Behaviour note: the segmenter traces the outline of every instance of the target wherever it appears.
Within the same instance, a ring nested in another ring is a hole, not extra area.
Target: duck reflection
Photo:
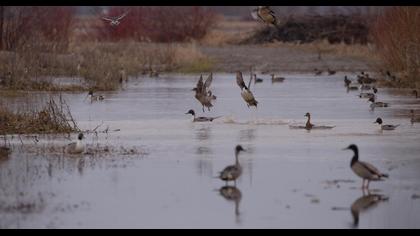
[[[365,191],[363,191],[363,195],[352,203],[350,210],[353,217],[353,227],[358,227],[359,221],[359,214],[378,205],[378,203],[382,202],[383,201],[387,201],[389,198],[386,196],[378,194],[371,194],[368,190],[366,196]]]
[[[248,129],[240,130],[239,134],[239,138],[240,142],[242,142],[253,141],[256,137],[256,129],[254,128],[250,129]]]
[[[207,140],[211,138],[211,127],[202,127],[204,128],[200,128],[196,130],[196,139],[202,141]]]
[[[240,214],[239,209],[239,204],[242,198],[242,194],[240,190],[236,187],[234,186],[230,186],[226,185],[222,187],[219,190],[220,195],[224,197],[226,200],[230,201],[234,201],[235,205],[235,214],[237,223],[240,223],[240,219],[239,218]]]

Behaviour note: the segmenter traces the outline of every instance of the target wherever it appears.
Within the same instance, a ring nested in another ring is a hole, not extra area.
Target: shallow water
[[[37,144],[29,138],[21,140],[17,138],[10,140],[14,152],[7,158],[0,158],[0,228],[147,228],[151,227],[176,228],[233,228],[237,227],[276,228],[420,228],[420,200],[416,196],[420,194],[420,124],[411,125],[408,116],[409,109],[420,109],[420,101],[388,90],[379,90],[378,100],[391,103],[391,107],[370,110],[368,101],[357,97],[358,91],[345,92],[341,75],[325,77],[314,77],[307,75],[286,75],[286,82],[273,84],[263,76],[265,82],[250,86],[259,104],[258,109],[248,108],[242,99],[234,75],[214,74],[212,87],[217,99],[212,110],[203,115],[224,116],[211,123],[192,123],[190,115],[183,114],[190,109],[203,116],[201,108],[192,91],[198,77],[172,75],[157,79],[141,78],[132,80],[123,91],[105,93],[106,101],[91,103],[85,100],[86,94],[66,94],[65,97],[81,129],[93,129],[99,125],[98,131],[108,128],[113,132],[87,135],[86,143],[92,147],[96,144],[144,150],[144,155],[124,155],[119,152],[107,155],[87,155],[72,157],[56,153],[29,151],[29,147],[47,145],[60,147],[69,141],[63,138],[41,138]],[[349,168],[352,152],[341,150],[352,142],[358,144],[362,160],[370,162],[391,176],[386,181],[370,183],[371,193],[361,191],[361,181]],[[235,188],[223,188],[225,183],[214,177],[227,165],[234,163],[233,149],[238,143],[248,150],[239,157],[244,170]],[[289,124],[303,125],[306,120],[303,115],[310,111],[314,125],[336,126],[332,129],[320,130],[289,129]],[[372,123],[381,116],[385,123],[402,124],[394,131],[379,131],[379,127]],[[372,204],[368,194],[380,194],[385,200]],[[357,226],[350,210],[353,204],[353,213],[360,212]],[[11,105],[18,106],[24,100],[14,98]]]

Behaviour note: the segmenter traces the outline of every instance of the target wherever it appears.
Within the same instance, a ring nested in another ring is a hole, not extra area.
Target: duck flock
[[[370,104],[370,108],[373,110],[378,107],[388,108],[390,104],[378,100],[377,95],[379,91],[376,86],[377,80],[373,78],[367,73],[362,71],[352,80],[348,75],[344,76],[344,85],[347,91],[360,91],[359,98],[366,99]],[[389,178],[387,174],[382,172],[370,163],[364,162],[359,160],[359,150],[357,144],[351,144],[342,150],[350,150],[354,153],[350,163],[350,168],[356,175],[362,179],[362,189],[368,189],[370,181],[380,181]],[[239,143],[234,149],[235,163],[224,168],[217,177],[227,185],[219,191],[227,198],[234,198],[241,195],[235,187],[228,186],[228,182],[233,181],[236,187],[236,181],[242,174],[242,169],[239,159],[239,154],[246,151]],[[202,112],[211,111],[213,104],[217,97],[211,90],[211,86],[214,74],[210,73],[205,81],[201,74],[193,90],[195,92],[194,97],[202,107]],[[262,83],[264,80],[260,78],[253,72],[251,67],[249,80],[246,85],[241,71],[236,71],[236,83],[239,88],[240,95],[248,108],[255,107],[256,110],[259,103],[250,88],[257,83]],[[277,21],[273,11],[268,6],[262,6],[252,11],[252,16],[268,24],[276,25]],[[322,126],[311,124],[311,115],[308,111],[304,116],[308,118],[305,125],[299,126],[288,126],[292,129],[304,129],[308,130],[317,129],[331,129],[336,126]],[[77,141],[68,145],[66,148],[67,153],[74,154],[78,154],[83,153],[84,147],[82,140],[84,136],[80,134]],[[192,122],[212,122],[221,117],[197,116],[195,110],[191,109],[184,113],[192,116]],[[384,123],[382,118],[379,117],[373,122],[379,125],[381,131],[391,131],[396,129],[400,125],[388,124]],[[319,76],[325,73],[328,75],[335,75],[337,72],[328,68],[325,72],[318,69],[314,69],[314,75]],[[95,95],[90,90],[88,95],[91,101],[100,101],[106,99],[101,95]],[[270,74],[272,83],[280,83],[286,80],[284,77],[276,77],[275,74]],[[420,122],[420,117],[416,117],[414,110],[410,110],[411,118],[411,123]],[[388,70],[384,76],[395,79]],[[112,25],[117,25],[118,21],[124,16],[116,19],[114,23],[110,20]],[[413,95],[418,99],[418,91],[414,90]]]

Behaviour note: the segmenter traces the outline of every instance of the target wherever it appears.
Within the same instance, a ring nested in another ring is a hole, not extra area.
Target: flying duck
[[[191,114],[193,117],[193,122],[209,122],[207,121],[211,122],[215,119],[219,118],[222,116],[214,117],[196,117],[194,110],[190,109],[187,113],[184,114]]]
[[[234,182],[236,186],[236,180],[242,173],[242,168],[239,163],[238,158],[239,154],[241,151],[245,151],[242,147],[241,145],[237,145],[235,149],[235,161],[236,161],[234,165],[227,166],[227,167],[223,169],[224,170],[220,172],[219,178],[227,183],[229,181],[234,181]]]
[[[204,83],[203,82],[203,78],[200,74],[200,78],[195,88],[192,89],[192,91],[195,91],[195,98],[201,103],[203,112],[204,112],[204,107],[208,107],[209,112],[211,107],[213,107],[213,106],[211,102],[216,99],[216,96],[212,95],[212,94],[210,90],[206,91],[208,90],[211,84],[212,80],[212,73],[211,72],[209,76]]]
[[[253,10],[252,9],[251,15],[253,18],[257,20],[258,19],[262,20],[263,22],[267,24],[271,24],[275,26],[277,26],[277,20],[274,11],[271,10],[269,6],[258,6],[258,8]]]
[[[366,162],[359,161],[359,157],[358,148],[355,144],[352,144],[342,150],[347,150],[349,149],[353,151],[354,155],[351,161],[350,166],[353,171],[355,174],[363,179],[362,185],[362,189],[366,188],[368,190],[369,186],[370,181],[377,181],[382,180],[383,177],[388,178],[388,175],[386,174],[381,173],[377,168],[370,164]],[[365,182],[367,179],[367,184],[365,187]]]
[[[117,17],[113,18],[106,17],[102,17],[102,19],[110,22],[110,25],[114,27],[119,25],[120,24],[122,19],[126,16],[128,12],[126,12],[121,15]]]
[[[377,118],[375,122],[373,123],[376,123],[380,125],[382,131],[383,130],[394,130],[399,126],[401,125],[391,125],[389,124],[383,125],[383,122],[381,118]]]
[[[242,72],[238,71],[237,70],[236,76],[236,80],[238,85],[241,89],[241,95],[244,100],[247,104],[248,107],[253,106],[257,107],[258,101],[256,101],[250,89],[251,82],[253,77],[252,76],[252,72],[251,75],[250,80],[248,84],[248,88],[245,84],[242,76]]]
[[[272,83],[278,82],[282,82],[286,79],[283,77],[275,77],[275,75],[273,74],[271,74],[272,78]]]
[[[83,133],[80,133],[76,142],[73,142],[67,145],[65,151],[69,154],[80,154],[85,150],[85,146],[82,142],[82,140],[84,137]]]

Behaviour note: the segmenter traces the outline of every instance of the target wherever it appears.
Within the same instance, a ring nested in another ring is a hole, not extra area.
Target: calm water
[[[214,74],[212,87],[217,99],[211,112],[206,111],[205,115],[224,116],[212,123],[191,123],[191,116],[183,114],[192,108],[202,116],[201,107],[191,90],[195,85],[197,77],[168,76],[168,78],[132,80],[124,90],[105,94],[107,100],[91,104],[84,100],[86,94],[66,94],[65,97],[81,129],[92,129],[102,124],[97,130],[110,129],[110,133],[88,134],[85,142],[90,146],[111,146],[117,151],[102,155],[87,155],[71,157],[56,152],[51,153],[39,147],[60,147],[69,141],[61,137],[40,137],[38,144],[29,138],[9,140],[13,146],[13,153],[7,158],[0,158],[0,228],[148,228],[152,227],[173,228],[251,228],[420,228],[420,144],[420,124],[411,125],[408,118],[408,109],[420,109],[420,101],[391,91],[380,90],[378,100],[392,103],[390,107],[371,110],[366,100],[357,97],[358,92],[346,92],[341,75],[326,77],[314,77],[302,75],[288,75],[284,83],[272,84],[268,79],[252,88],[259,103],[258,110],[248,109],[241,97],[234,75]],[[358,144],[362,160],[369,161],[391,177],[383,182],[371,182],[370,193],[360,190],[361,181],[349,168],[352,152],[341,150],[352,142]],[[224,187],[225,183],[214,177],[227,165],[234,163],[234,146],[241,143],[248,151],[239,157],[244,170],[235,188]],[[313,124],[337,126],[331,130],[298,130],[289,128],[289,124],[303,124],[305,112],[311,112]],[[397,130],[380,132],[378,126],[373,123],[377,117],[382,117],[385,123],[402,124]],[[138,149],[144,154],[125,155],[121,149]],[[24,98],[13,98],[10,102],[18,108]],[[384,200],[370,205],[376,193]],[[46,94],[33,94],[42,97]]]

